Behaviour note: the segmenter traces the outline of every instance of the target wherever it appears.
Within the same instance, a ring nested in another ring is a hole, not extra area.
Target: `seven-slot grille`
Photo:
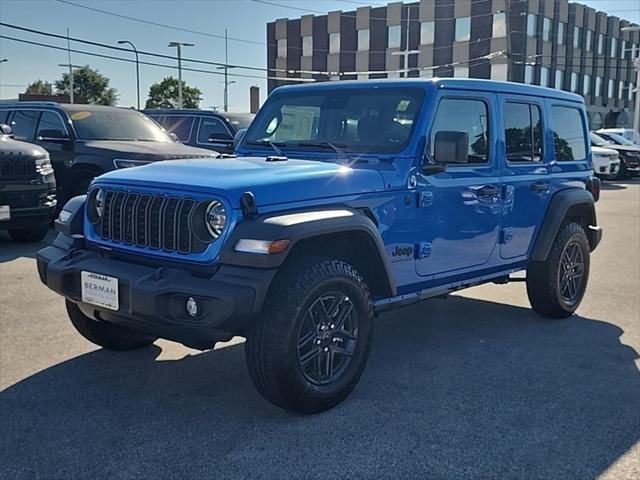
[[[180,253],[184,254],[204,252],[208,244],[201,241],[193,235],[189,220],[191,212],[196,208],[197,202],[193,199],[162,195],[156,195],[118,190],[107,190],[105,196],[105,202],[103,216],[96,226],[97,232],[102,239],[122,244]]]
[[[0,159],[0,177],[7,178],[31,178],[36,175],[35,162],[33,158],[28,159],[20,158],[8,158]]]

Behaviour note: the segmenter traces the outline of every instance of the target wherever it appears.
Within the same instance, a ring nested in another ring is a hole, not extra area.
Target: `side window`
[[[14,112],[10,125],[17,140],[21,140],[32,141],[34,138],[37,124],[40,112],[35,110],[25,110],[23,111],[19,110]]]
[[[0,123],[8,124],[7,123],[7,121],[10,111],[0,111]]]
[[[586,141],[581,112],[575,108],[560,106],[553,106],[551,110],[551,125],[553,132],[556,160],[563,161],[584,160],[586,157]]]
[[[488,111],[487,104],[481,100],[444,98],[439,104],[430,135],[430,145],[429,149],[430,155],[434,157],[434,142],[436,134],[441,131],[464,132],[468,134],[469,143],[468,158],[468,164],[488,163],[488,141],[489,137],[488,122]],[[449,166],[455,167],[455,163]]]
[[[189,140],[193,124],[196,117],[183,115],[167,115],[161,123],[169,132],[173,133],[177,136],[179,141],[186,142]]]
[[[64,138],[68,136],[67,131],[59,115],[54,112],[48,111],[43,111],[40,118],[37,131],[37,137],[54,138]]]
[[[208,139],[212,138],[226,140],[232,140],[232,137],[228,130],[221,120],[213,117],[207,118],[203,117],[200,122],[197,139],[198,143],[210,143]]]
[[[538,162],[542,160],[542,129],[540,109],[537,105],[523,103],[507,102],[504,108],[505,142],[507,162]]]

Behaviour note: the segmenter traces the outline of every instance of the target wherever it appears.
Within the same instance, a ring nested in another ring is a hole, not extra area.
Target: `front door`
[[[504,192],[504,211],[500,254],[503,259],[513,259],[526,256],[535,239],[536,229],[542,222],[550,196],[550,178],[548,168],[548,156],[545,162],[543,102],[517,96],[499,95],[498,102],[503,113],[500,134],[503,146],[499,153]]]
[[[467,163],[449,164],[447,171],[429,176],[418,173],[418,227],[421,240],[416,253],[416,269],[419,276],[448,276],[482,269],[490,260],[498,242],[501,214],[502,192],[494,145],[495,125],[496,121],[493,109],[495,98],[493,94],[474,93],[463,96],[445,94],[440,100],[428,137],[427,155],[434,159],[434,140],[437,133],[443,131],[466,133],[469,139]]]

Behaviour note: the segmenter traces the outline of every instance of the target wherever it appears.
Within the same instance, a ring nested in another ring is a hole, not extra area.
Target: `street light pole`
[[[127,44],[131,46],[135,54],[136,72],[137,97],[137,109],[140,110],[140,87],[139,64],[139,56],[138,51],[135,46],[131,41],[125,40],[120,40],[117,44]]]
[[[636,82],[635,86],[636,90],[635,95],[634,120],[633,126],[634,134],[634,140],[636,143],[640,142],[640,48],[638,48],[637,56],[633,60],[636,71]],[[636,32],[640,31],[640,26],[621,27],[621,31],[625,32]]]
[[[183,108],[183,97],[182,76],[182,72],[181,47],[186,46],[193,46],[195,45],[190,43],[176,42],[169,42],[168,47],[177,47],[178,71],[178,101],[177,108]]]

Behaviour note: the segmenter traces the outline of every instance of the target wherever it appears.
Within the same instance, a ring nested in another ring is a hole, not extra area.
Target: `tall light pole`
[[[137,109],[140,110],[140,87],[139,64],[139,55],[137,50],[135,46],[131,41],[125,40],[121,40],[116,43],[121,44],[126,44],[130,45],[133,50],[135,54],[136,72],[137,98]]]
[[[179,79],[178,88],[178,101],[177,108],[183,108],[183,99],[182,76],[181,49],[183,47],[191,46],[195,46],[194,44],[181,42],[169,42],[168,47],[177,47],[178,71],[178,81]]]
[[[636,69],[636,84],[634,115],[634,122],[633,126],[634,132],[634,141],[639,143],[640,139],[640,48],[637,48],[638,52],[636,57],[633,61]],[[621,27],[621,31],[625,32],[636,32],[640,31],[640,26]]]

